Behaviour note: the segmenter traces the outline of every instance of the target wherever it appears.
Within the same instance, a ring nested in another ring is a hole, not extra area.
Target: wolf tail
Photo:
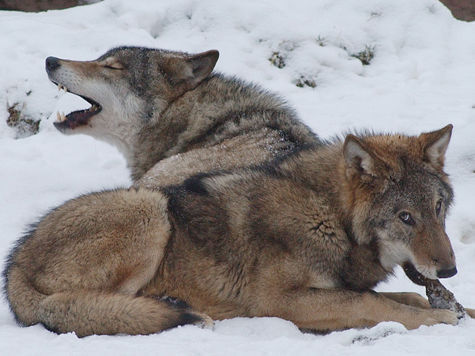
[[[6,289],[8,301],[18,323],[25,326],[41,323],[49,330],[59,333],[74,332],[80,337],[95,334],[151,334],[180,325],[191,324],[202,324],[207,325],[212,321],[207,316],[193,311],[183,302],[179,303],[173,302],[168,299],[101,292],[90,291],[62,292],[46,295],[38,291],[27,279],[18,266],[12,265],[6,272]]]

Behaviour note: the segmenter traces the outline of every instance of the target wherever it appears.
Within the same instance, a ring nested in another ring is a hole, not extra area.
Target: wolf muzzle
[[[457,269],[456,267],[452,267],[454,268],[439,270],[437,272],[437,277],[440,278],[449,278],[457,274]]]

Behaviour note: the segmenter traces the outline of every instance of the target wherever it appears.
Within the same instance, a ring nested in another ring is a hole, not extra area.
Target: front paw
[[[428,314],[423,324],[428,326],[437,324],[441,323],[445,324],[456,325],[458,324],[460,319],[458,313],[451,310],[445,309],[431,309],[427,310]]]

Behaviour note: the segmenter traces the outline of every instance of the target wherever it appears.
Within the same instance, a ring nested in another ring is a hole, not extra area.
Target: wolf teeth
[[[58,122],[62,122],[66,120],[66,117],[64,113],[61,113],[57,112],[57,120]]]
[[[68,90],[64,85],[58,84],[57,86],[59,91],[64,90],[66,92],[68,92]]]

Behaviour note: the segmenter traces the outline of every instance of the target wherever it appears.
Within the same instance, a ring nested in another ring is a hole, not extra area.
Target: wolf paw
[[[428,317],[423,324],[426,325],[434,325],[440,323],[448,324],[453,325],[457,325],[459,321],[459,318],[457,313],[451,310],[445,309],[431,309]]]
[[[207,315],[203,313],[193,312],[202,320],[200,320],[193,324],[203,329],[208,329],[213,330],[214,328],[214,322],[212,318],[211,318]]]
[[[198,312],[194,310],[184,301],[180,299],[168,296],[159,296],[153,295],[148,297],[150,297],[164,302],[174,308],[181,309],[188,312],[196,318],[193,319],[198,319],[194,322],[190,323],[204,329],[214,329],[214,321],[207,314]]]

